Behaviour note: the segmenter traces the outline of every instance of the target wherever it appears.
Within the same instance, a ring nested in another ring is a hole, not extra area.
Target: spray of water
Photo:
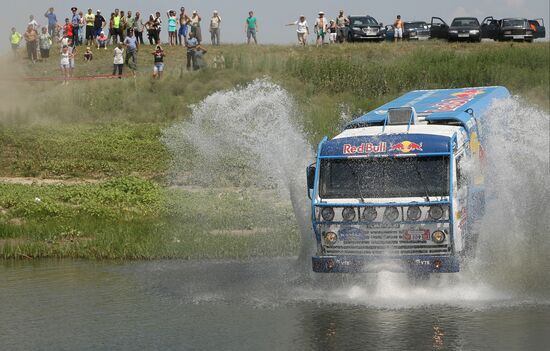
[[[191,119],[173,127],[165,134],[165,140],[175,158],[175,167],[182,163],[177,157],[188,157],[180,151],[185,148],[184,144],[190,144],[198,154],[199,163],[190,182],[197,182],[207,186],[219,174],[228,171],[238,172],[238,181],[245,185],[274,186],[281,198],[291,200],[295,215],[302,234],[302,258],[309,256],[312,245],[312,237],[305,183],[305,167],[313,158],[312,148],[307,142],[301,130],[294,121],[296,111],[294,101],[284,89],[265,78],[232,90],[214,93],[198,104],[192,107],[192,115]],[[270,202],[275,199],[265,199]]]
[[[487,138],[487,166],[488,172],[487,183],[488,199],[486,213],[481,226],[481,234],[477,257],[473,269],[485,281],[502,290],[512,291],[524,295],[541,295],[548,298],[550,289],[550,263],[549,259],[550,245],[550,213],[549,124],[550,116],[529,106],[516,97],[494,104],[483,125]]]

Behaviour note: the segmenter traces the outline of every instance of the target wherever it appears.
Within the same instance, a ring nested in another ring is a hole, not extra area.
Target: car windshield
[[[374,18],[370,17],[363,17],[359,18],[351,18],[351,22],[350,20],[352,26],[374,26],[378,25],[377,21]]]
[[[337,159],[325,160],[321,161],[319,194],[321,198],[380,198],[403,197],[449,196],[449,157],[437,157],[390,157],[351,159]]]
[[[427,24],[424,22],[413,22],[411,23],[405,23],[405,29],[422,29],[427,28]]]
[[[454,20],[453,21],[451,25],[453,27],[472,27],[479,26],[479,23],[477,19],[475,18],[458,18]]]
[[[529,25],[527,25],[525,20],[518,19],[506,20],[507,19],[503,20],[503,27],[514,27],[519,26],[523,27],[523,26],[527,27]]]

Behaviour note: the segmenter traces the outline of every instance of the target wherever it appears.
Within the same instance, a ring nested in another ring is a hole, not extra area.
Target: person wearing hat
[[[92,45],[94,38],[95,20],[95,16],[93,13],[91,8],[90,7],[84,17],[85,23],[86,23],[85,30],[85,34],[86,44],[87,46]]]
[[[94,20],[94,39],[98,37],[103,31],[106,24],[106,19],[102,16],[101,11],[101,10],[97,9]]]
[[[192,14],[191,21],[191,30],[194,34],[194,37],[200,45],[201,41],[202,43],[202,35],[201,30],[200,23],[202,19],[200,15],[199,16],[198,11],[194,10]]]
[[[79,41],[79,27],[81,18],[77,12],[77,7],[73,7],[71,8],[72,14],[71,22],[73,29],[73,33],[72,40],[75,46],[78,45]]]
[[[93,60],[93,52],[92,52],[90,47],[89,46],[86,49],[85,53],[84,51],[84,61],[88,62]]]
[[[291,23],[288,23],[287,26],[297,25],[297,31],[296,29],[299,46],[300,45],[301,45],[305,46],[307,42],[307,36],[309,32],[308,24],[304,15],[300,15],[299,20],[296,21]]]
[[[220,45],[220,30],[221,18],[219,15],[217,10],[213,10],[213,15],[210,21],[210,26],[209,30],[211,34],[211,37],[212,45]]]
[[[318,46],[324,43],[325,36],[327,32],[328,26],[328,24],[325,17],[324,16],[324,12],[320,11],[318,14],[319,17],[317,18],[315,23],[314,30],[317,36],[316,44]]]
[[[104,31],[101,31],[99,35],[97,37],[97,48],[99,49],[104,48],[102,49],[107,50],[108,37],[106,36]]]

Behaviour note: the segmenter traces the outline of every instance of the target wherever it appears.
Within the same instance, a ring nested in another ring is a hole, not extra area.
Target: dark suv
[[[349,16],[349,25],[346,26],[346,39],[351,42],[358,41],[384,41],[385,37],[385,29],[382,23],[379,23],[374,17],[368,16]]]
[[[478,20],[474,17],[458,17],[453,20],[449,27],[445,21],[438,17],[432,17],[430,28],[431,37],[434,38],[448,39],[450,41],[457,41],[462,40],[479,42],[481,39],[481,28]]]

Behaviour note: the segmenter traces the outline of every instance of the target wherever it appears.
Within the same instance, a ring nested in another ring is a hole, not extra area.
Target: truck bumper
[[[313,271],[319,273],[373,273],[385,270],[397,272],[405,272],[409,271],[421,273],[450,273],[459,272],[460,268],[458,257],[454,256],[422,256],[400,257],[399,258],[374,256],[365,257],[351,256],[313,256],[312,261]]]

